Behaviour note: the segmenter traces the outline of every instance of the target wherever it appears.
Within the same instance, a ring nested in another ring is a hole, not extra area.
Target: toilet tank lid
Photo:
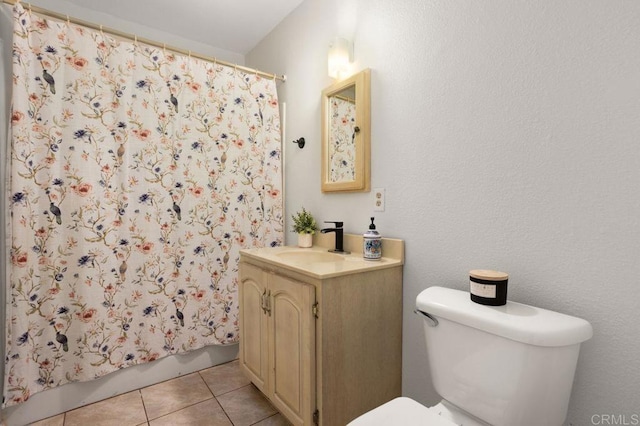
[[[583,342],[591,338],[593,333],[590,323],[583,319],[515,302],[509,301],[504,306],[489,306],[476,303],[470,300],[470,294],[463,291],[435,286],[423,290],[416,299],[416,307],[423,312],[464,325],[520,342],[538,346],[565,346]]]

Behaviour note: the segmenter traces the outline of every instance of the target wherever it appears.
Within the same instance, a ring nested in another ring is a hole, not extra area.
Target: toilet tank
[[[593,333],[591,325],[585,320],[551,311],[509,301],[505,306],[487,306],[472,302],[467,292],[439,287],[430,287],[419,294],[416,300],[416,309],[437,319],[437,325],[425,317],[424,326],[430,371],[435,389],[444,399],[470,414],[494,426],[533,425],[560,425],[565,421],[581,342],[590,339]]]

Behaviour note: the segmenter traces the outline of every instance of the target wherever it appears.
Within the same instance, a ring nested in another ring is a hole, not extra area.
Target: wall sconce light
[[[336,37],[331,42],[329,46],[328,59],[328,74],[331,78],[338,79],[345,75],[349,70],[349,65],[353,59],[353,45],[349,40],[342,38]]]

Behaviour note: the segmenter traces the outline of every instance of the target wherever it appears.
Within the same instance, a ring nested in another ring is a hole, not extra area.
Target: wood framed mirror
[[[368,192],[370,188],[370,70],[366,69],[344,80],[331,85],[322,91],[322,165],[321,188],[323,192]]]

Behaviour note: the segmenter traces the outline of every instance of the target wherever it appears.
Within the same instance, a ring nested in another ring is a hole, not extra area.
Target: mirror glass
[[[370,93],[370,70],[365,70],[343,81],[338,82],[322,91],[322,192],[349,191],[370,191],[370,107],[369,101]]]

